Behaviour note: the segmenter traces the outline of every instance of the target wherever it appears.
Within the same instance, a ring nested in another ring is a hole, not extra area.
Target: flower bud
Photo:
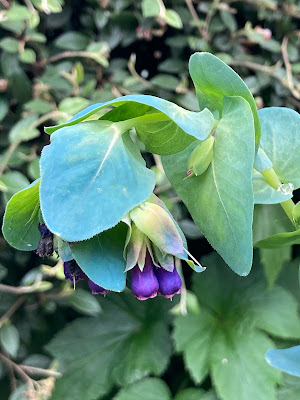
[[[85,274],[81,269],[75,260],[74,259],[63,263],[64,267],[64,269],[65,279],[70,281],[73,282],[78,282],[76,281],[85,279],[86,275]]]
[[[89,287],[94,295],[101,294],[105,296],[106,295],[109,293],[109,290],[105,289],[102,287],[98,285],[94,282],[92,280],[88,279],[88,283]]]
[[[141,271],[137,264],[131,271],[131,289],[134,295],[140,300],[147,300],[148,298],[152,298],[156,297],[158,292],[159,286],[157,279],[154,272],[154,266],[149,252],[147,252],[146,257],[145,265],[143,271]]]
[[[171,298],[176,294],[177,294],[181,293],[181,289],[182,281],[180,276],[175,266],[172,273],[162,268],[160,268],[156,269],[155,273],[159,284],[159,294],[160,294],[167,298]]]
[[[211,163],[213,155],[214,136],[210,136],[209,138],[199,144],[193,151],[189,159],[188,164],[188,170],[187,177],[198,176],[204,173],[207,169]]]
[[[41,238],[35,251],[37,255],[41,257],[50,256],[53,254],[53,235],[50,231],[45,224],[39,224],[38,228],[41,234]]]

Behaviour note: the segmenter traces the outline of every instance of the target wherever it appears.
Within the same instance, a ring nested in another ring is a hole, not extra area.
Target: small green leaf
[[[112,400],[141,400],[139,399],[148,400],[171,400],[171,394],[169,389],[165,382],[159,379],[155,378],[147,378],[136,383],[128,387],[121,390]]]
[[[194,83],[200,106],[200,110],[206,107],[212,111],[217,110],[222,116],[223,104],[223,100],[224,96],[241,96],[248,102],[251,108],[254,120],[255,130],[255,141],[257,146],[259,141],[261,132],[260,124],[256,104],[251,93],[246,85],[239,76],[228,66],[222,61],[210,53],[202,52],[204,53],[196,53],[191,56],[189,66],[190,74]]]
[[[68,303],[76,310],[84,314],[91,315],[96,315],[100,313],[101,309],[100,305],[95,296],[92,294],[84,290],[80,289],[76,289],[71,297],[68,298]]]
[[[174,90],[175,90],[180,83],[179,79],[171,75],[167,74],[158,74],[151,79],[151,83],[159,87],[161,87],[165,89]]]
[[[255,246],[259,248],[263,248],[272,249],[280,248],[297,244],[300,244],[300,229],[292,232],[285,232],[276,234],[269,237],[261,240],[255,243]]]
[[[27,188],[15,194],[8,203],[6,209],[4,217],[2,229],[4,237],[10,245],[20,250],[26,251],[35,250],[37,247],[40,237],[40,233],[38,229],[38,224],[39,220],[38,216],[39,206],[39,180],[36,180]]]
[[[24,141],[28,141],[35,138],[39,136],[40,134],[39,130],[34,127],[34,123],[38,120],[36,113],[22,119],[13,126],[9,133],[9,138],[10,142]]]
[[[74,51],[85,50],[87,47],[90,41],[89,37],[79,32],[69,31],[65,33],[64,33],[58,37],[55,41],[55,46],[61,49],[64,49],[70,51]]]
[[[58,107],[59,111],[61,111],[71,115],[75,114],[82,110],[88,106],[90,102],[86,99],[81,97],[71,97],[69,98],[65,98],[59,103]]]
[[[195,144],[190,145],[187,149],[175,155],[161,158],[168,178],[192,215],[194,221],[212,245],[235,272],[242,275],[248,274],[252,264],[252,232],[253,198],[251,177],[254,157],[254,130],[251,110],[247,102],[241,97],[225,98],[223,116],[216,129],[214,149],[212,162],[205,173],[198,177],[185,179],[188,161]]]
[[[158,0],[142,0],[142,5],[141,3],[142,8],[142,12],[144,17],[153,17],[159,14],[160,12],[160,4]]]
[[[1,343],[3,347],[12,357],[16,357],[19,347],[20,343],[20,339],[19,332],[16,327],[9,322],[6,322],[1,328],[0,333],[0,337]]]
[[[36,54],[34,50],[30,49],[26,48],[28,49],[24,49],[24,51],[20,53],[19,57],[22,62],[30,64],[34,63],[36,60]]]
[[[183,25],[182,21],[178,13],[175,11],[171,9],[167,9],[164,14],[163,17],[166,23],[171,26],[178,29],[182,29]]]
[[[296,225],[297,226],[300,228],[300,202],[298,202],[295,206],[293,210],[292,215]]]
[[[19,42],[15,39],[10,37],[6,37],[0,41],[0,48],[5,51],[11,53],[17,53],[19,50]]]
[[[14,194],[28,186],[30,183],[27,177],[20,172],[18,171],[9,171],[3,175],[1,180],[2,182],[5,186],[5,191],[3,195],[5,202],[8,202],[9,200]]]

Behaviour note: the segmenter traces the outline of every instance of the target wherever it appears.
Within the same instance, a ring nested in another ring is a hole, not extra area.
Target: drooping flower
[[[159,284],[159,294],[160,294],[167,298],[171,298],[176,294],[182,293],[181,292],[182,280],[175,266],[174,267],[173,271],[168,271],[163,268],[157,268],[155,271],[156,276]]]
[[[50,231],[45,224],[39,224],[38,228],[41,234],[41,238],[40,238],[37,249],[35,250],[36,254],[42,257],[48,256],[52,256],[54,250],[53,245],[53,235]]]
[[[144,266],[142,271],[137,264],[131,271],[131,289],[134,295],[140,300],[145,300],[156,297],[158,293],[159,288],[159,284],[154,272],[155,267],[148,251],[147,252]]]
[[[94,282],[92,280],[88,279],[88,285],[94,295],[101,294],[105,296],[106,295],[109,293],[109,290],[105,289],[102,287],[98,285]]]
[[[75,260],[73,259],[74,260],[67,261],[63,263],[64,269],[65,279],[70,281],[73,283],[78,281],[79,280],[84,280],[86,277],[85,273],[83,272]]]

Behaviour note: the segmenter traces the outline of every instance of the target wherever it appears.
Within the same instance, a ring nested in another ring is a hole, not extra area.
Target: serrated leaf
[[[214,118],[210,111],[206,109],[199,112],[194,112],[186,110],[168,101],[153,96],[145,95],[128,95],[103,103],[96,104],[89,107],[74,116],[69,122],[52,127],[45,128],[45,131],[50,134],[63,127],[74,125],[84,120],[106,107],[111,106],[121,106],[127,102],[133,102],[137,108],[142,105],[143,109],[145,105],[150,107],[150,111],[158,111],[170,118],[170,121],[163,121],[160,126],[155,122],[147,121],[147,123],[138,125],[138,130],[142,141],[146,143],[147,151],[153,151],[152,147],[159,151],[163,149],[163,154],[170,154],[178,152],[188,146],[194,139],[205,140],[211,132],[214,126],[215,122]],[[178,146],[177,141],[179,141],[181,147]],[[147,134],[148,129],[150,133]]]
[[[273,168],[280,180],[284,183],[292,183],[296,189],[300,187],[300,160],[299,156],[300,152],[300,115],[295,111],[291,109],[280,107],[272,107],[259,110],[259,114],[262,130],[260,145],[273,164]]]
[[[183,151],[175,155],[162,158],[166,174],[170,181],[190,212],[194,221],[212,245],[220,254],[229,266],[238,274],[245,275],[249,273],[252,263],[252,230],[253,198],[251,178],[254,155],[254,132],[252,114],[248,103],[241,97],[226,98],[223,116],[216,129],[213,159],[207,171],[202,176],[185,179],[189,157],[195,145],[193,144]]]
[[[91,315],[96,315],[100,313],[101,309],[101,308],[99,303],[94,295],[84,290],[80,289],[76,289],[71,297],[68,298],[68,302],[70,306],[71,306],[76,310],[84,314]]]
[[[87,319],[79,319],[70,324],[57,335],[46,348],[59,362],[64,367],[65,371],[62,378],[57,381],[51,400],[93,400],[107,393],[113,384],[127,385],[150,374],[159,375],[163,373],[167,365],[171,352],[170,339],[167,324],[167,317],[166,310],[168,305],[161,299],[155,299],[148,302],[138,302],[131,294],[127,295],[119,294],[115,296],[109,294],[106,299],[102,299],[101,304],[104,312],[97,318]]]
[[[39,220],[38,216],[39,206],[39,180],[36,180],[27,188],[15,194],[11,199],[7,205],[3,221],[2,231],[5,239],[9,244],[19,250],[27,251],[36,250],[41,235],[38,229],[38,224]]]
[[[64,240],[73,242],[88,239],[97,234],[116,225],[128,211],[147,199],[151,194],[155,184],[155,175],[151,170],[147,169],[138,149],[127,134],[121,135],[120,131],[107,121],[90,121],[73,126],[63,128],[51,135],[51,144],[43,149],[41,160],[41,181],[40,196],[43,215],[46,224],[52,232],[59,235]]]
[[[12,357],[16,357],[19,347],[20,343],[20,339],[19,332],[15,326],[8,322],[3,325],[0,330],[0,340],[2,345],[6,352],[10,354]]]
[[[300,377],[300,346],[295,346],[290,348],[284,349],[270,349],[266,354],[266,359],[270,365],[290,374]]]
[[[171,400],[171,394],[170,390],[163,380],[153,378],[148,378],[141,381],[121,390],[112,400],[141,400],[139,399],[148,400]]]
[[[106,289],[120,292],[124,290],[126,285],[126,275],[125,271],[126,265],[123,255],[123,251],[127,232],[127,227],[123,222],[118,225],[86,241],[75,243],[72,247],[72,252],[77,262],[81,268],[91,280],[100,286]]]
[[[269,367],[264,359],[264,354],[271,342],[264,332],[280,337],[300,337],[300,322],[297,312],[297,300],[283,288],[277,287],[269,291],[262,279],[261,268],[255,268],[249,277],[245,278],[238,277],[229,270],[222,267],[223,262],[215,253],[201,261],[207,266],[206,272],[200,275],[194,275],[193,289],[199,300],[201,311],[197,314],[190,314],[176,318],[174,336],[177,350],[183,351],[185,363],[196,383],[201,382],[210,370],[219,397],[225,400],[247,400],[251,399],[264,400],[275,400],[276,383],[280,381],[280,376],[276,370]]]
[[[258,145],[261,133],[260,123],[257,110],[256,104],[253,97],[245,83],[241,79],[238,74],[234,72],[231,68],[222,61],[210,53],[202,52],[204,53],[196,53],[191,56],[189,64],[189,68],[190,74],[195,86],[198,99],[201,110],[205,107],[211,110],[218,110],[222,116],[223,104],[223,100],[224,96],[241,96],[249,103],[253,115],[255,128],[255,141]]]

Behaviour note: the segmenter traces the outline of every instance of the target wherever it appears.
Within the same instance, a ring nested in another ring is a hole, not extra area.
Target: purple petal
[[[160,294],[167,298],[170,298],[177,294],[181,293],[181,287],[182,283],[181,278],[176,268],[174,268],[173,272],[170,272],[162,268],[158,268],[155,272],[157,279],[159,283],[159,294]]]
[[[46,226],[45,224],[39,224],[38,228],[41,234],[41,237],[38,244],[36,251],[35,249],[36,254],[42,257],[49,256],[47,257],[52,256],[54,250],[53,247],[53,235]]]
[[[63,263],[65,264],[64,265],[64,270],[65,278],[66,280],[70,280],[72,282],[85,279],[86,275],[85,274],[81,269],[75,260],[74,259]]]
[[[140,300],[147,300],[148,298],[152,298],[156,297],[158,292],[159,286],[157,279],[154,272],[154,267],[149,251],[146,255],[145,266],[142,272],[137,265],[131,270],[131,289],[134,295]]]
[[[109,292],[109,290],[105,289],[102,287],[98,285],[94,282],[92,280],[88,279],[88,283],[89,287],[94,295],[101,294],[103,295],[107,295]]]

